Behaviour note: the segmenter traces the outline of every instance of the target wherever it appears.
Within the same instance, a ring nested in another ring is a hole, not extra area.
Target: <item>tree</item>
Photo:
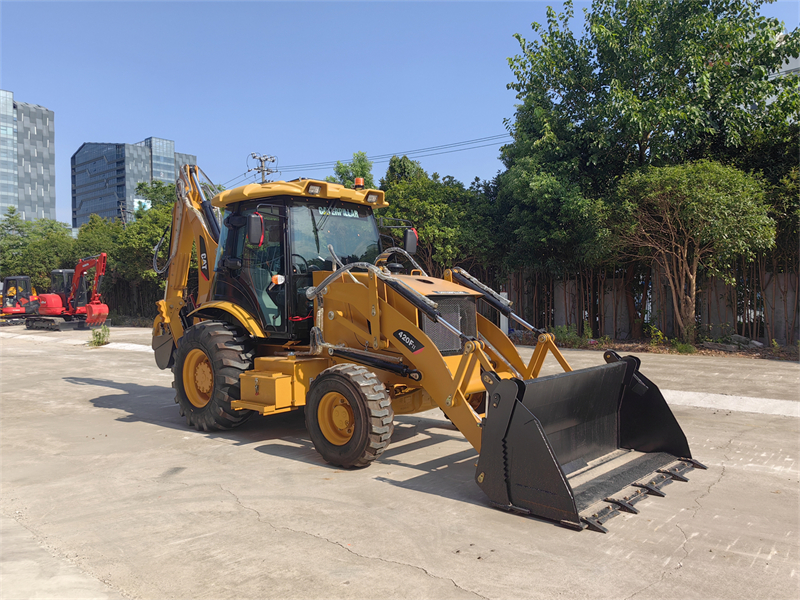
[[[799,76],[772,77],[790,58],[800,55],[800,31],[783,34],[780,21],[757,16],[763,0],[705,0],[693,2],[666,2],[662,0],[595,0],[587,13],[584,35],[578,40],[568,26],[573,14],[572,1],[566,1],[563,15],[548,9],[547,30],[536,23],[532,24],[538,38],[530,42],[516,34],[523,53],[508,60],[517,81],[509,85],[523,102],[513,128],[521,145],[544,144],[565,150],[569,159],[577,159],[582,175],[590,179],[594,193],[603,193],[603,181],[647,164],[663,164],[684,161],[694,148],[713,139],[728,147],[741,147],[753,131],[774,128],[800,116]]]
[[[699,161],[676,166],[647,168],[630,174],[621,181],[618,191],[629,217],[622,220],[618,232],[623,248],[649,258],[663,270],[671,289],[676,322],[682,339],[691,343],[695,335],[695,314],[698,272],[701,267],[713,274],[729,279],[733,260],[739,257],[753,257],[756,251],[774,246],[775,222],[768,216],[763,183],[755,177],[711,161]]]
[[[458,265],[468,269],[482,263],[483,251],[490,237],[488,211],[484,196],[466,188],[452,177],[439,178],[435,173],[432,177],[422,176],[399,181],[387,190],[386,197],[389,207],[381,211],[381,216],[407,220],[417,229],[419,236],[416,258],[429,274],[441,275],[445,268]],[[386,230],[396,234],[397,230]]]
[[[499,177],[497,213],[498,228],[505,246],[505,266],[512,270],[524,265],[557,276],[569,271],[573,271],[595,264],[603,255],[607,232],[603,226],[603,203],[585,196],[574,181],[542,166],[534,157],[526,157],[519,160],[506,172]]]
[[[755,135],[769,144],[779,139],[784,143],[786,124],[800,121],[800,95],[797,76],[773,77],[790,58],[800,55],[800,30],[784,34],[781,22],[757,16],[762,0],[701,0],[690,2],[669,2],[662,0],[594,0],[581,35],[572,32],[573,2],[566,1],[561,15],[549,8],[546,26],[533,23],[534,38],[531,42],[517,35],[522,53],[508,60],[515,79],[510,85],[520,101],[513,120],[506,123],[515,140],[501,151],[509,176],[501,176],[498,198],[521,208],[520,221],[535,226],[539,199],[530,198],[525,202],[520,177],[536,185],[548,182],[548,194],[563,194],[548,204],[583,207],[590,198],[599,202],[591,213],[618,217],[616,187],[621,178],[648,165],[665,166],[711,156],[753,172],[757,167],[740,162]],[[635,304],[637,273],[646,272],[640,255],[629,248],[605,254],[608,267],[624,266],[625,293],[633,336],[638,337],[643,316]],[[597,265],[605,247],[581,235],[585,242],[574,249],[585,266]],[[574,233],[567,215],[550,215],[557,230]],[[603,242],[605,225],[600,223],[596,240]],[[791,152],[796,165],[796,141]]]
[[[355,152],[350,163],[337,162],[334,168],[334,176],[328,176],[325,180],[332,183],[337,183],[352,189],[354,186],[355,177],[360,177],[364,179],[364,186],[368,189],[375,189],[375,184],[372,172],[372,162],[368,160],[366,153],[362,152]]]
[[[39,292],[48,290],[50,285],[50,273],[53,269],[73,267],[75,262],[75,243],[72,237],[70,228],[65,224],[49,219],[38,219],[28,222],[24,221],[13,207],[7,210],[6,218],[0,221],[0,271],[4,275],[28,275],[33,285]]]
[[[393,185],[402,181],[413,179],[420,177],[427,177],[427,173],[422,168],[419,162],[409,159],[405,154],[402,158],[394,156],[390,159],[386,174],[380,180],[380,190],[386,190]]]
[[[31,222],[25,221],[15,207],[11,206],[7,210],[5,217],[0,220],[0,274],[6,276],[28,274],[23,271],[22,255],[27,245],[32,227]]]
[[[88,222],[80,227],[76,240],[76,254],[81,258],[98,255],[103,252],[108,254],[112,252],[116,245],[119,237],[123,230],[120,220],[110,221],[105,219],[95,214],[91,214]]]
[[[176,198],[176,185],[173,183],[166,184],[158,180],[154,180],[151,182],[141,182],[137,184],[136,191],[137,195],[149,201],[152,207],[163,206],[171,206],[174,202]],[[139,209],[138,205],[134,210]]]

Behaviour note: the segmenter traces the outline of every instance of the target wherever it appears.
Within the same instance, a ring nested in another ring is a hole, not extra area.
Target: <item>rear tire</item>
[[[346,468],[365,467],[383,453],[388,446],[393,432],[393,412],[389,395],[384,386],[373,373],[362,366],[351,364],[339,364],[325,370],[314,380],[307,395],[305,412],[306,426],[315,447],[325,461],[333,465]]]
[[[173,367],[173,386],[176,391],[175,402],[179,404],[181,415],[186,417],[187,424],[201,431],[226,430],[236,427],[248,419],[254,412],[247,410],[234,410],[231,406],[231,401],[240,399],[240,387],[239,374],[253,368],[253,353],[249,336],[231,324],[217,321],[203,321],[187,329],[179,340]]]

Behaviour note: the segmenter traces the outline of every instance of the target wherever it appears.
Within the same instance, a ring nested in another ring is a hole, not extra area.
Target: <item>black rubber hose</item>
[[[215,243],[218,244],[220,235],[220,228],[212,207],[209,201],[206,200],[202,202],[202,208],[207,222],[209,226],[209,232]]]

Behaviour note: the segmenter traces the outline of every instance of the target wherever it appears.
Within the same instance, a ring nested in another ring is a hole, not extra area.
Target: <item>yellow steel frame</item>
[[[547,352],[551,352],[565,371],[572,370],[556,346],[552,334],[541,334],[532,356],[527,364],[522,360],[515,346],[502,331],[484,317],[478,317],[478,330],[484,341],[467,342],[460,358],[455,364],[441,355],[438,349],[421,328],[387,300],[390,296],[395,302],[403,302],[396,294],[390,294],[373,272],[347,274],[330,284],[323,297],[324,306],[323,333],[326,326],[338,325],[331,330],[333,335],[323,334],[327,343],[348,346],[353,344],[345,338],[346,332],[352,332],[360,339],[367,341],[378,357],[382,351],[403,355],[407,363],[421,372],[422,380],[418,383],[408,382],[406,387],[423,389],[461,431],[476,450],[480,451],[481,439],[480,416],[473,410],[467,400],[480,378],[476,376],[480,369],[516,375],[525,380],[539,376]],[[391,334],[401,329],[409,333],[421,343],[424,348],[413,352]],[[352,312],[361,314],[369,325],[367,329],[354,321]]]
[[[263,330],[258,320],[249,312],[240,306],[228,301],[211,301],[203,304],[188,316],[192,317],[205,310],[214,309],[218,309],[228,313],[234,317],[253,337],[262,338],[270,337]]]
[[[514,345],[503,332],[479,314],[477,326],[481,339],[465,343],[461,357],[445,357],[423,331],[402,297],[387,288],[374,272],[344,274],[325,290],[322,329],[327,324],[330,331],[325,335],[325,343],[337,345],[361,345],[375,353],[400,355],[423,376],[419,382],[404,379],[398,403],[407,412],[429,408],[429,399],[439,406],[477,451],[481,448],[481,418],[467,401],[469,395],[482,390],[478,374],[481,369],[528,379],[539,376],[547,353],[551,352],[565,371],[572,370],[556,346],[552,334],[541,334],[530,361],[525,364]],[[209,302],[217,245],[206,228],[201,206],[202,195],[195,185],[190,166],[185,166],[179,181],[180,195],[173,210],[171,260],[164,299],[158,302],[158,313],[153,326],[153,337],[171,335],[176,343],[184,332],[180,311],[186,304],[185,293],[193,244],[198,248],[205,247],[208,278],[199,277],[198,304],[201,309],[218,309],[230,313],[256,338],[267,338],[257,320],[242,308],[229,302]],[[303,393],[310,383],[309,373],[318,374],[326,365],[345,360],[332,357],[318,357],[309,371],[295,371],[292,359],[256,359],[255,369],[243,374],[252,390],[253,397],[232,402],[235,408],[258,408],[262,412],[282,412],[304,404]],[[308,195],[309,182],[278,182],[273,184],[247,186],[218,195],[212,203],[219,207],[254,197],[286,193]],[[291,366],[292,398],[290,405],[282,407],[259,400],[259,374],[280,371]],[[367,204],[367,190],[356,192],[322,182],[320,197],[338,197]],[[413,352],[392,334],[402,329],[416,338],[423,347]],[[445,289],[453,286],[451,273],[447,272]],[[386,381],[397,380],[395,375],[378,375]],[[376,205],[386,205],[380,191]],[[315,285],[324,274],[315,272]]]
[[[183,190],[174,204],[172,219],[172,238],[170,248],[171,263],[168,272],[164,298],[156,303],[158,312],[153,325],[153,337],[170,334],[176,343],[182,337],[184,330],[179,314],[181,309],[186,306],[186,289],[193,244],[198,250],[198,260],[207,262],[205,268],[208,278],[199,273],[197,304],[202,305],[208,302],[211,292],[211,284],[217,248],[217,244],[207,230],[202,214],[202,194],[195,184],[191,174],[192,166],[185,165],[178,181],[178,187]],[[200,251],[201,246],[206,248],[205,258]]]

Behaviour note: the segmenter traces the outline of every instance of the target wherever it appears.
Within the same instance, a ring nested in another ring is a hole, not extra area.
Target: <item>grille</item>
[[[476,303],[475,298],[468,296],[436,296],[431,299],[438,303],[438,309],[441,314],[442,318],[468,336],[475,337],[477,333],[476,318]],[[439,323],[435,323],[426,317],[422,317],[422,329],[434,343],[444,357],[462,353],[462,343],[459,337]]]

